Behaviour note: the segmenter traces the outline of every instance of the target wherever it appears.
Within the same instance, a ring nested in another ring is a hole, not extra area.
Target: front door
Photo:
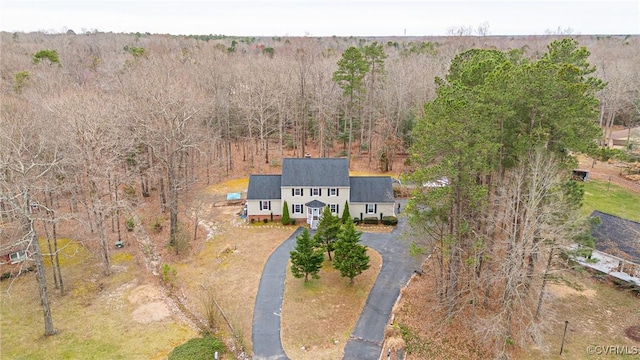
[[[316,230],[318,225],[319,220],[320,210],[319,208],[314,208],[308,207],[308,213],[307,215],[308,219],[308,223],[310,226],[312,230]]]

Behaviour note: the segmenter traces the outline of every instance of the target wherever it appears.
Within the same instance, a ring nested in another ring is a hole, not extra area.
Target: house
[[[593,228],[592,235],[596,240],[594,249],[588,259],[580,257],[576,259],[581,265],[591,268],[614,277],[640,286],[640,223],[605,213],[596,210],[592,212],[591,217],[599,217],[600,223]]]
[[[282,175],[250,175],[247,195],[247,216],[248,220],[281,219],[286,201],[290,218],[298,222],[305,222],[315,229],[324,207],[328,206],[333,214],[341,216],[345,203],[349,203],[349,211],[352,216],[361,218],[374,217],[380,219],[384,216],[395,215],[394,199],[391,176],[349,176],[349,167],[348,160],[344,158],[284,158],[282,164]]]
[[[0,264],[16,264],[24,261],[31,257],[27,247],[24,243],[18,243],[9,245],[0,249]]]
[[[598,217],[600,222],[594,229],[592,234],[596,241],[595,249],[628,260],[640,266],[640,223],[638,222],[622,218],[596,210],[591,213],[590,217]]]

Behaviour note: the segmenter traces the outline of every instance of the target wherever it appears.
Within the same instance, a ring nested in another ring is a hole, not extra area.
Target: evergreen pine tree
[[[345,201],[345,204],[341,219],[343,224],[350,223],[352,222],[351,215],[350,216],[348,201]]]
[[[290,221],[290,217],[288,209],[288,205],[286,201],[284,201],[283,208],[282,216],[281,221],[283,225],[289,225]]]
[[[305,228],[302,233],[302,234],[296,237],[296,246],[294,250],[290,252],[291,266],[291,270],[294,277],[299,278],[304,277],[306,283],[308,280],[308,276],[310,275],[315,279],[319,279],[318,273],[322,266],[324,260],[324,256],[321,250],[315,249],[313,240],[312,239],[307,228]]]
[[[368,255],[366,255],[367,247],[359,244],[361,233],[355,229],[353,222],[348,222],[342,226],[338,235],[338,239],[334,245],[335,250],[334,257],[334,268],[338,269],[343,277],[349,277],[351,286],[354,282],[354,277],[360,274],[370,267],[370,260]]]
[[[314,239],[318,247],[319,246],[326,250],[330,261],[332,260],[331,252],[333,251],[333,244],[335,241],[340,228],[341,220],[332,214],[330,209],[327,205],[323,210]]]

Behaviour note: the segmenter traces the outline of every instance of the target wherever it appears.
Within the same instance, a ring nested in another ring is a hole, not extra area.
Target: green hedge
[[[218,339],[207,335],[203,337],[191,339],[185,343],[176,347],[168,356],[168,360],[207,360],[214,359],[214,352],[217,351],[221,354],[225,352],[225,345]]]
[[[385,225],[393,225],[393,226],[397,225],[398,222],[397,217],[393,216],[384,216],[382,219],[382,223]]]
[[[366,217],[363,219],[363,223],[366,224],[378,224],[378,218],[376,217]]]

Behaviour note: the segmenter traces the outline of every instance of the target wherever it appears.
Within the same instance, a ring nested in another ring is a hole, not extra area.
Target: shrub
[[[168,356],[168,360],[195,360],[214,359],[214,352],[224,353],[225,349],[224,344],[218,339],[207,334],[204,337],[191,339],[185,343],[176,347]]]
[[[125,228],[126,226],[127,231],[133,231],[135,227],[135,222],[133,217],[131,217],[127,219],[125,223]]]
[[[290,219],[290,224],[292,225],[296,225],[296,220],[294,219]]]
[[[284,201],[283,206],[283,212],[281,220],[282,224],[285,225],[289,224],[291,219],[290,218],[290,214],[289,214],[287,201]]]
[[[355,224],[359,224],[360,222],[360,218],[356,217],[353,218],[353,223]]]
[[[254,224],[255,220],[254,218],[251,218],[250,221],[251,224]]]
[[[378,218],[376,217],[366,217],[363,219],[363,223],[366,224],[378,224]]]
[[[164,263],[161,268],[161,271],[162,281],[172,287],[174,287],[176,283],[177,275],[177,271],[167,263]]]
[[[398,222],[397,217],[393,216],[384,216],[382,219],[382,223],[385,225],[393,225],[393,226],[397,225]]]
[[[163,227],[163,220],[165,220],[161,217],[156,217],[151,224],[151,230],[155,232],[155,233],[159,233],[162,231]]]
[[[264,218],[263,221],[264,224],[267,224],[268,223],[268,219],[266,218]]]

